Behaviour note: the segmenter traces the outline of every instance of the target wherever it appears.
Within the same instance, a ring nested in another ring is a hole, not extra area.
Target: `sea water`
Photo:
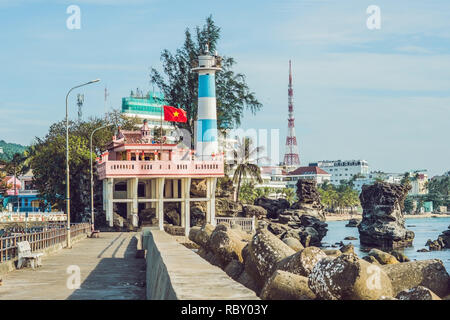
[[[417,260],[440,259],[446,268],[447,272],[450,272],[450,249],[445,249],[440,251],[420,252],[416,251],[424,248],[429,249],[425,245],[428,239],[436,240],[441,233],[449,227],[450,223],[450,217],[438,218],[409,218],[405,219],[405,226],[410,230],[414,232],[415,236],[412,247],[404,248],[403,252],[409,257],[411,261]],[[361,257],[367,255],[367,252],[362,251],[360,246],[358,229],[356,228],[344,227],[349,221],[327,221],[328,225],[328,231],[326,237],[323,238],[322,243],[325,247],[329,246],[341,241],[345,244],[351,243],[354,245],[356,254]],[[350,236],[357,238],[359,240],[344,240],[344,238]]]

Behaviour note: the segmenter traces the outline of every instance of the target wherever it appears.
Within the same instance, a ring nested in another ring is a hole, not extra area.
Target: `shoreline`
[[[356,214],[352,215],[346,214],[342,215],[326,215],[326,222],[329,221],[347,221],[353,218],[362,219],[362,215]],[[408,215],[404,215],[405,219],[424,218],[432,218],[430,217],[437,218],[449,218],[450,214],[443,214],[425,213],[427,214]]]

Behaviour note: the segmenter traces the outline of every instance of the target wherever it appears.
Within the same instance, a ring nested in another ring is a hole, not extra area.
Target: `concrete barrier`
[[[151,229],[144,229],[142,232],[142,241],[143,249],[147,250],[146,260],[147,264],[146,269],[146,280],[147,286],[146,291],[147,299],[152,300],[204,300],[208,299],[221,300],[255,300],[259,299],[254,292],[230,278],[224,271],[217,267],[212,265],[192,251],[181,244],[176,242],[174,238],[163,231]]]

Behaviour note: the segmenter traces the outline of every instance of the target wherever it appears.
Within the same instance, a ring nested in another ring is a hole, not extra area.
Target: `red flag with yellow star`
[[[187,118],[186,113],[183,109],[165,105],[163,106],[164,110],[164,119],[165,121],[178,122],[187,122]]]

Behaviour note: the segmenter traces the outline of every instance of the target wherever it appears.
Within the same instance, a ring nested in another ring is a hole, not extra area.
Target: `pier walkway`
[[[100,233],[100,238],[88,238],[74,244],[72,249],[63,249],[51,255],[43,257],[43,266],[35,270],[28,268],[17,270],[2,276],[3,282],[0,288],[0,300],[48,300],[82,299],[86,300],[125,299],[136,300],[145,299],[145,260],[135,258],[137,241],[137,234],[132,232]],[[76,273],[78,269],[80,276],[79,288],[76,288]]]

